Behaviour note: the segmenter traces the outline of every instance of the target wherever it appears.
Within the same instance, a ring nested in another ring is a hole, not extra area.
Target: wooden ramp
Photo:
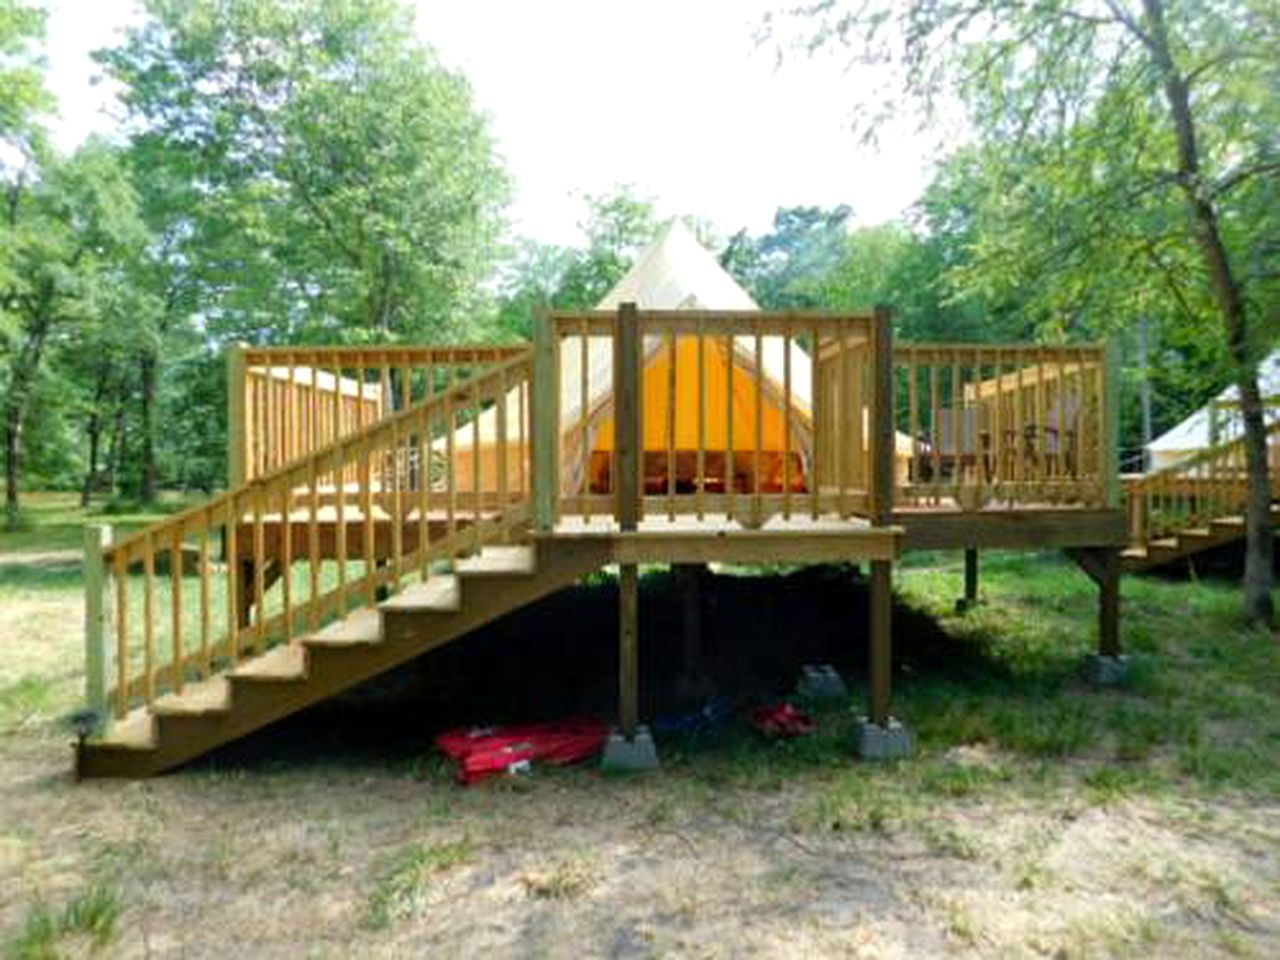
[[[320,630],[275,647],[221,674],[160,697],[149,706],[136,707],[101,739],[85,741],[77,750],[77,773],[84,777],[144,777],[170,769],[462,636],[496,618],[562,588],[600,567],[609,558],[610,546],[602,542],[542,539],[534,545],[493,546],[457,563],[456,571],[415,584],[375,608],[362,608]]]

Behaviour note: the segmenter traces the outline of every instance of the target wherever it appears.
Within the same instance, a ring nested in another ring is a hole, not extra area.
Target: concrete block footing
[[[1110,687],[1120,685],[1128,680],[1131,670],[1131,661],[1129,656],[1125,655],[1110,656],[1098,654],[1088,656],[1086,663],[1086,674],[1090,682],[1100,687]]]
[[[847,687],[838,672],[830,664],[804,665],[796,689],[799,696],[818,700],[845,699],[848,694]]]
[[[861,758],[867,760],[888,760],[905,758],[913,753],[913,739],[907,729],[896,719],[890,718],[887,724],[882,726],[873,722],[868,717],[860,717],[857,722],[855,740],[856,753]]]
[[[656,749],[651,733],[645,725],[637,726],[634,737],[628,738],[620,731],[616,730],[611,733],[605,745],[601,765],[604,770],[619,772],[636,772],[657,769],[659,765]]]

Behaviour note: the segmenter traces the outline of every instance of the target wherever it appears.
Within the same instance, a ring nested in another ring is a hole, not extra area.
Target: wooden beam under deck
[[[1082,547],[1124,546],[1128,540],[1125,514],[1119,509],[1071,508],[996,509],[975,511],[915,509],[894,511],[893,524],[904,529],[902,550],[983,548],[1024,549]]]

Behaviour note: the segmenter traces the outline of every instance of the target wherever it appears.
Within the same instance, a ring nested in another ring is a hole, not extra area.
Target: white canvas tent
[[[1233,384],[1221,391],[1214,399],[1146,446],[1150,471],[1159,470],[1185,460],[1214,445],[1239,438],[1243,430],[1238,404],[1238,390]],[[1265,413],[1268,425],[1280,421],[1280,350],[1275,350],[1259,366],[1259,383],[1266,407]]]
[[[641,309],[757,311],[759,307],[681,222],[674,219],[597,306],[601,310],[616,310],[622,303],[633,302]],[[560,351],[560,419],[562,430],[563,493],[598,488],[612,450],[613,352],[610,338],[588,337],[585,352],[587,379],[586,401],[588,456],[582,456],[583,369],[584,353],[582,337],[564,337]],[[754,383],[756,364],[754,337],[740,337],[733,344],[732,375],[723,344],[706,342],[708,413],[704,426],[708,452],[726,447],[724,397],[732,394],[736,453],[746,454],[751,445],[744,427],[755,419]],[[791,445],[793,490],[806,483],[808,458],[812,442],[812,366],[809,355],[794,340],[791,345]],[[762,417],[773,468],[771,482],[778,483],[781,460],[786,340],[779,336],[762,337],[761,365],[764,397]],[[653,452],[666,450],[665,389],[659,389],[669,371],[668,348],[660,336],[645,339],[642,378],[653,387],[643,390],[645,450]],[[490,409],[480,419],[482,489],[493,489],[497,411]],[[697,404],[677,401],[675,408],[676,446],[684,452],[696,447]],[[459,484],[471,484],[471,426],[458,431],[455,442]],[[682,385],[696,368],[693,342],[679,343],[676,366]],[[513,390],[507,401],[507,423],[514,426],[520,409],[519,395]],[[910,439],[899,435],[899,458],[910,455]],[[681,386],[680,397],[695,397],[694,390]],[[510,462],[507,475],[515,476],[515,461]],[[520,455],[513,445],[508,456]]]

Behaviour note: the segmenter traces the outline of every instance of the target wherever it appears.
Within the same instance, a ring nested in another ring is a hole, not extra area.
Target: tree
[[[166,170],[186,202],[168,206],[158,234],[184,246],[200,276],[200,308],[219,335],[257,340],[341,342],[400,337],[436,338],[463,330],[481,293],[508,188],[482,116],[475,110],[465,80],[443,69],[413,35],[411,15],[394,0],[148,0],[148,21],[131,31],[122,47],[98,55],[123,88],[136,146],[150,169]]]
[[[1126,306],[1129,317],[1145,298],[1172,299],[1191,321],[1213,315],[1242,404],[1249,485],[1244,603],[1248,619],[1268,622],[1274,613],[1271,591],[1273,558],[1266,431],[1256,369],[1262,354],[1276,338],[1277,272],[1274,259],[1280,173],[1280,109],[1274,92],[1280,85],[1280,10],[1272,0],[1210,0],[1194,4],[1162,0],[1024,3],[940,0],[852,3],[830,0],[809,11],[818,17],[814,43],[845,43],[854,56],[901,79],[894,100],[907,97],[930,111],[953,98],[964,106],[990,190],[982,206],[996,222],[1017,227],[1006,233],[982,230],[967,279],[972,284],[1007,285],[1012,275],[1036,275],[1048,293],[1038,305],[1061,323],[1077,323],[1088,308]]]
[[[763,307],[771,309],[803,309],[827,306],[823,285],[834,269],[845,260],[852,209],[842,204],[829,210],[813,206],[778,208],[771,231],[753,239],[744,229],[732,237],[721,257],[721,263],[742,282]]]
[[[103,294],[113,284],[116,260],[144,240],[131,185],[115,150],[102,142],[92,140],[65,161],[49,155],[37,180],[14,195],[11,217],[16,238],[14,254],[15,274],[0,296],[14,320],[15,329],[6,344],[9,360],[4,384],[3,419],[6,522],[10,526],[18,525],[24,448],[23,435],[32,399],[50,349],[59,341],[72,339],[96,322]]]

